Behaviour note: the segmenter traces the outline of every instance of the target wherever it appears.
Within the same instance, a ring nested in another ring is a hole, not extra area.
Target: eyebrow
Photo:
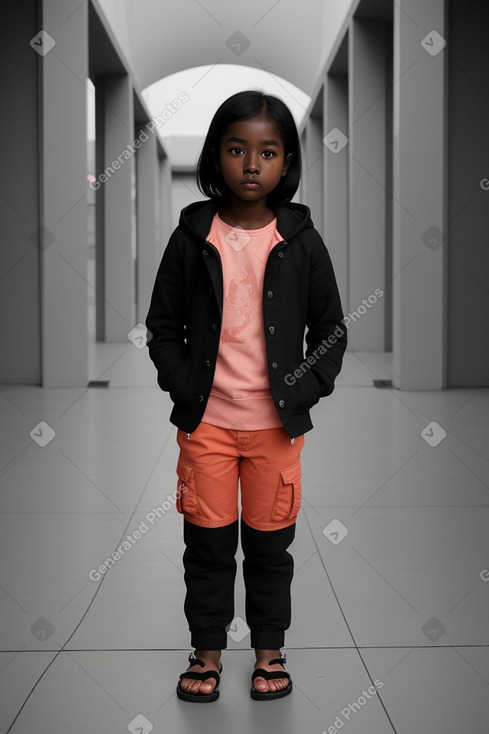
[[[246,144],[249,142],[245,140],[234,136],[227,139],[224,144],[227,144],[231,142],[237,142],[242,144]],[[265,140],[261,141],[262,146],[263,145],[271,145],[279,147],[279,142],[273,139],[269,140]]]

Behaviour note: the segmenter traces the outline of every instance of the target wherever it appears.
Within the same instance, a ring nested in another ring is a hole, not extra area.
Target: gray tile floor
[[[244,615],[242,577],[239,569],[236,590],[236,619],[224,654],[220,701],[203,706],[181,703],[174,693],[178,675],[187,665],[189,637],[183,613],[182,518],[167,497],[176,488],[176,431],[168,422],[170,401],[157,387],[147,352],[128,343],[92,346],[90,378],[110,381],[109,388],[59,389],[7,386],[0,388],[1,455],[0,658],[0,732],[19,734],[85,734],[89,732],[188,732],[202,729],[220,734],[259,732],[350,734],[440,734],[481,733],[489,730],[489,390],[464,389],[439,392],[403,392],[372,387],[373,378],[390,378],[390,355],[348,353],[335,393],[313,409],[314,430],[307,434],[303,457],[303,503],[294,544],[293,621],[286,638],[287,667],[294,679],[294,691],[287,699],[260,704],[248,696],[253,660]],[[126,538],[126,551],[107,574],[96,570]]]

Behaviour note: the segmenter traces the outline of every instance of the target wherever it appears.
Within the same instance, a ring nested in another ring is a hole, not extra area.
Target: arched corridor
[[[482,732],[488,729],[489,469],[488,217],[489,176],[486,135],[489,119],[487,28],[489,15],[486,3],[455,0],[319,0],[263,2],[120,0],[8,0],[1,9],[4,32],[0,87],[2,156],[0,298],[0,500],[1,546],[0,734],[115,732],[255,732],[396,734]],[[302,496],[293,546],[292,621],[284,647],[294,690],[286,699],[259,705],[249,696],[254,661],[246,619],[241,546],[238,550],[234,618],[228,630],[218,701],[202,708],[181,701],[174,690],[191,646],[184,606],[182,516],[176,506],[178,448],[169,392],[160,391],[148,352],[145,322],[158,266],[183,206],[204,198],[195,181],[196,164],[210,120],[221,102],[236,91],[256,88],[278,96],[289,106],[300,134],[302,180],[294,201],[306,204],[332,259],[345,316],[349,344],[332,394],[314,405],[302,455]]]

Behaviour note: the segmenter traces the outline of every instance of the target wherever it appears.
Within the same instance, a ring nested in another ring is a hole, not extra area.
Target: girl
[[[335,277],[327,248],[312,223],[308,206],[290,202],[299,185],[301,170],[300,144],[293,117],[282,100],[255,90],[233,94],[219,107],[212,121],[197,165],[198,187],[208,199],[185,207],[163,255],[156,278],[147,320],[149,354],[157,369],[159,387],[169,392],[174,405],[169,421],[176,425],[179,448],[177,510],[183,514],[185,599],[184,608],[195,652],[189,655],[190,668],[180,675],[176,694],[185,701],[208,702],[218,699],[221,650],[227,647],[227,633],[234,618],[234,588],[239,517],[246,598],[245,613],[256,658],[250,696],[263,701],[288,695],[293,688],[281,649],[291,618],[290,587],[293,575],[293,559],[287,549],[294,539],[295,524],[301,501],[300,458],[305,432],[313,428],[308,409],[332,392],[346,346],[346,329]],[[241,492],[241,518],[238,514],[238,479]]]

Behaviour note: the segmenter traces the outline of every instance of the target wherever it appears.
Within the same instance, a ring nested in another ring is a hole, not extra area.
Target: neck
[[[273,211],[264,200],[254,202],[254,201],[247,202],[239,201],[239,202],[230,200],[226,202],[219,212],[221,219],[231,226],[240,227],[247,229],[257,229],[265,226],[272,221],[275,215]]]

